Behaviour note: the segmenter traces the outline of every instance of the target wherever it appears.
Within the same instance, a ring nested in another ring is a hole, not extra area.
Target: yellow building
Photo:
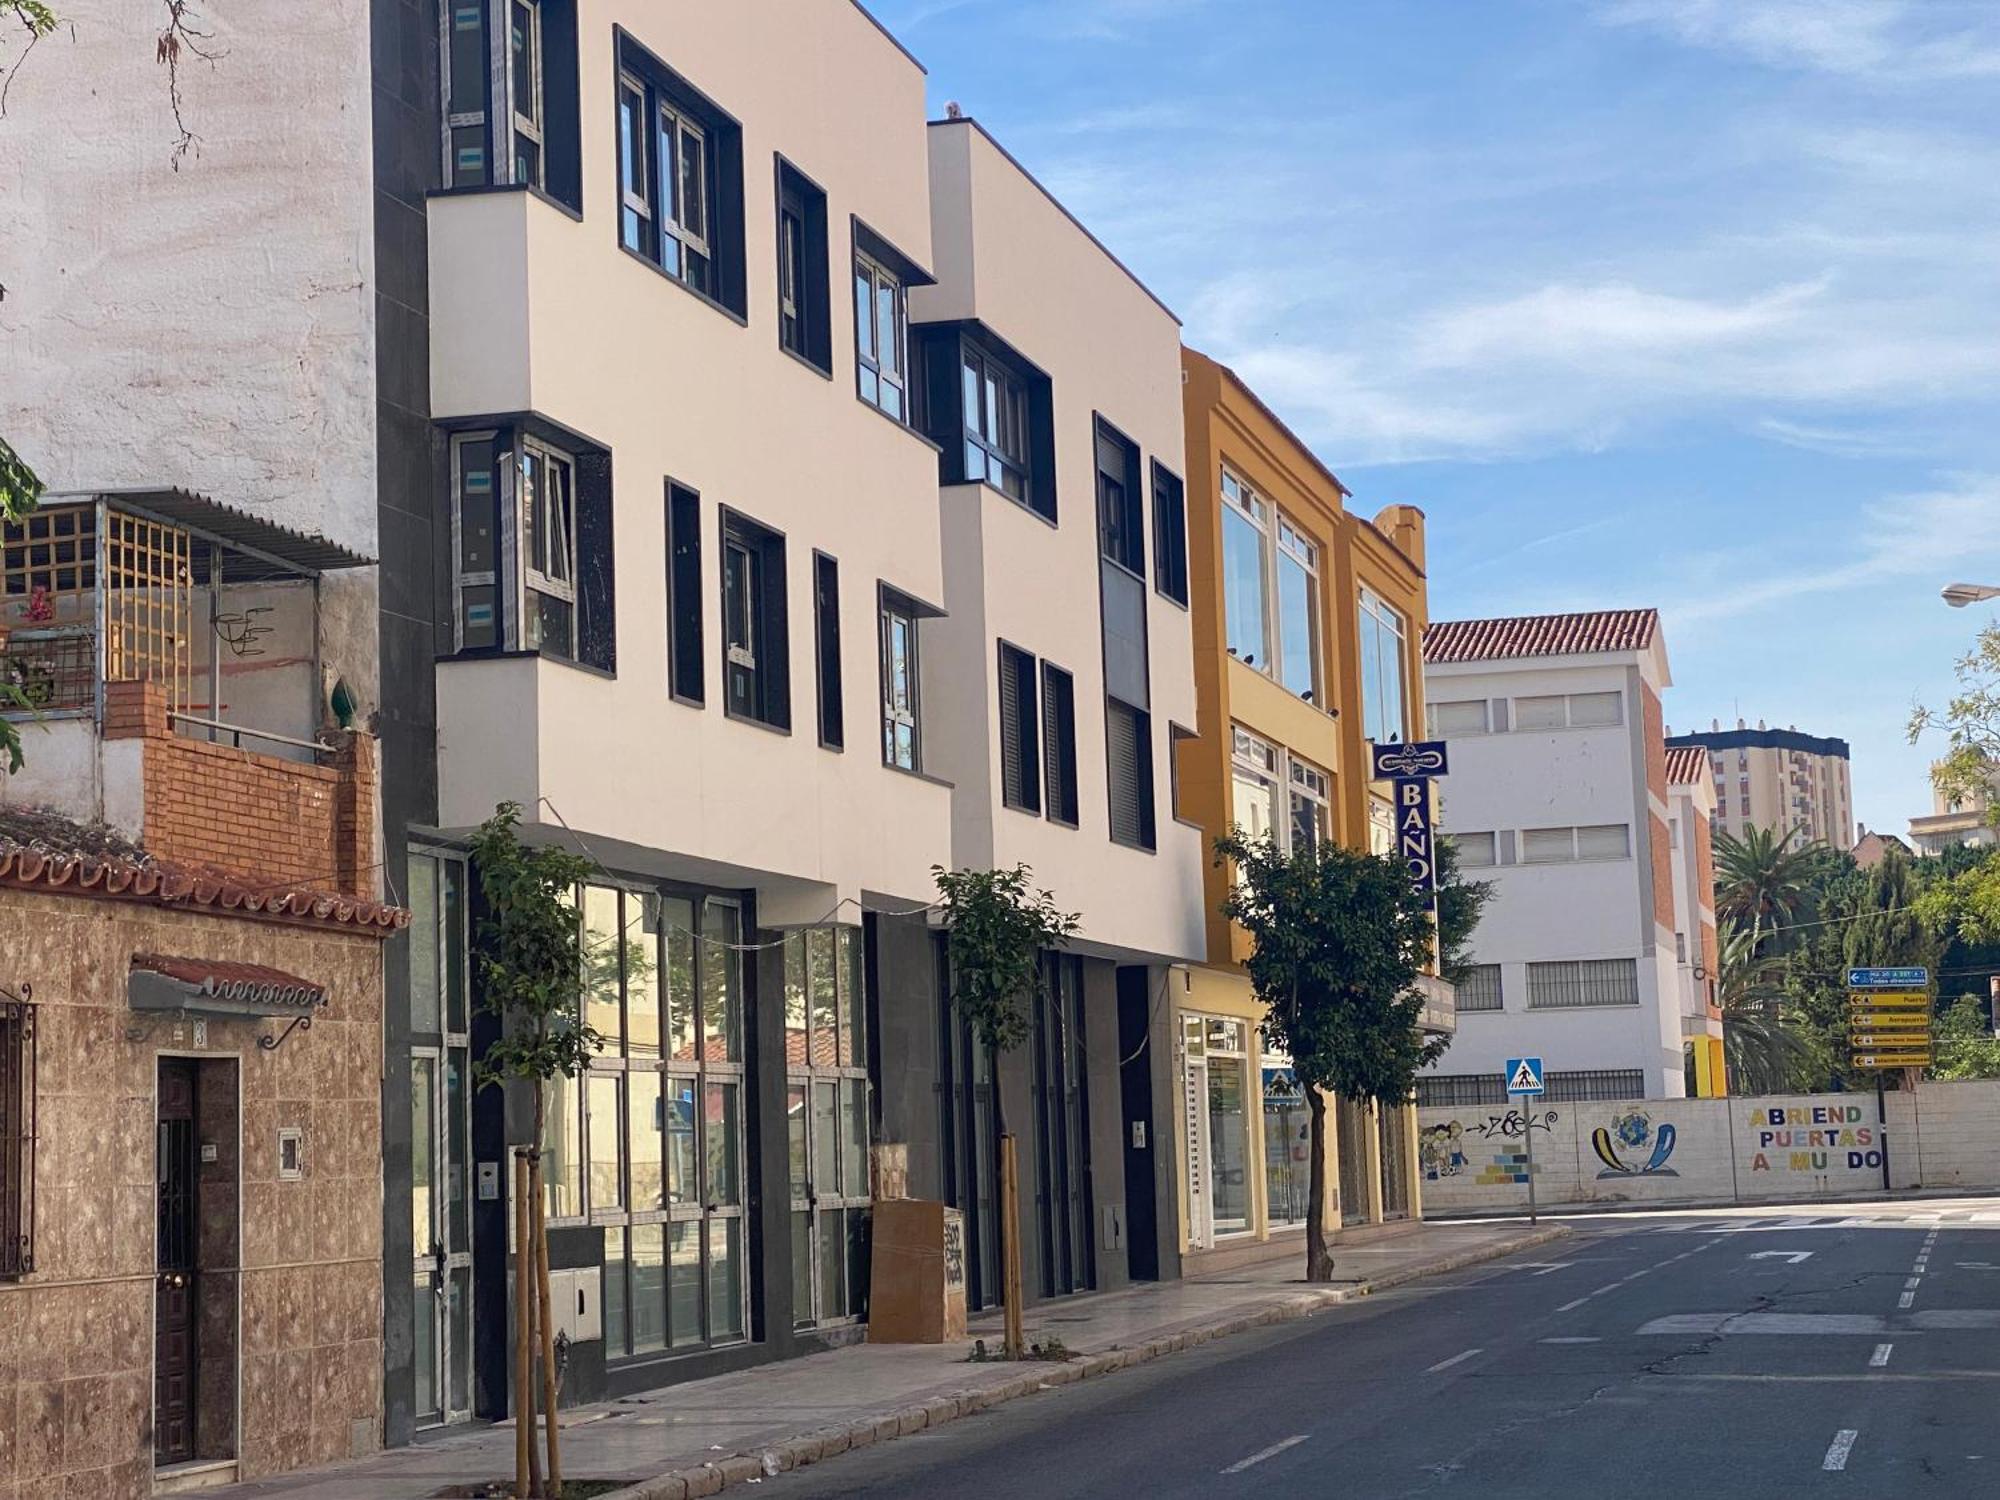
[[[1183,352],[1189,548],[1199,732],[1176,746],[1177,810],[1213,840],[1236,824],[1290,848],[1311,839],[1385,851],[1393,843],[1388,787],[1369,779],[1369,742],[1419,738],[1423,700],[1421,639],[1427,616],[1422,512],[1392,505],[1370,521],[1347,512],[1345,487],[1232,371],[1196,351]],[[1182,1246],[1190,1273],[1303,1250],[1309,1166],[1307,1107],[1285,1058],[1258,1034],[1262,1011],[1243,968],[1248,936],[1220,913],[1229,873],[1211,863],[1206,877],[1207,963],[1175,976]],[[1350,1234],[1419,1215],[1413,1112],[1339,1100],[1328,1110],[1329,1228]],[[1449,991],[1440,986],[1426,1022],[1449,1028]]]

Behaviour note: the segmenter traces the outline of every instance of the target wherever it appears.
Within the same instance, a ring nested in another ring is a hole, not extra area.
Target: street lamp
[[[1963,608],[1975,603],[2000,597],[2000,586],[1980,585],[1962,582],[1947,585],[1942,591],[1942,599],[1953,608]]]

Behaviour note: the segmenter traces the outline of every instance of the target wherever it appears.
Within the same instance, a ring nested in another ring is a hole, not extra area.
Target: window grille
[[[1639,1004],[1636,960],[1626,959],[1533,962],[1528,965],[1528,1003],[1529,1009],[1574,1008]]]
[[[20,999],[0,989],[0,1279],[14,1279],[34,1269],[34,1233],[35,1223],[34,1162],[36,1138],[36,1013],[25,985]]]

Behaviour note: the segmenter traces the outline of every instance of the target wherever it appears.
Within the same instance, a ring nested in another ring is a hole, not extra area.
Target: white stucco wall
[[[1051,377],[1057,526],[984,485],[952,486],[943,496],[948,618],[937,633],[948,650],[929,659],[927,676],[950,694],[954,722],[939,772],[954,782],[953,861],[960,865],[1007,867],[1025,861],[1065,908],[1083,915],[1083,947],[1129,955],[1201,956],[1202,833],[1172,817],[1170,725],[1196,726],[1190,615],[1152,589],[1149,488],[1146,588],[1157,853],[1125,847],[1110,839],[1096,491],[1095,418],[1100,415],[1139,447],[1147,487],[1153,460],[1181,476],[1185,468],[1179,325],[1172,315],[975,124],[965,121],[931,126],[929,179],[938,283],[912,296],[913,317],[921,322],[974,317]],[[1074,674],[1080,825],[1073,829],[1001,804],[997,641],[1003,640]]]
[[[1651,812],[1657,810],[1647,788],[1642,688],[1663,686],[1664,662],[1656,653],[1428,666],[1427,697],[1434,702],[1619,691],[1625,699],[1618,727],[1518,730],[1453,738],[1450,775],[1439,782],[1443,831],[1522,831],[1542,827],[1624,824],[1631,830],[1630,858],[1541,865],[1515,864],[1468,872],[1497,887],[1473,940],[1476,962],[1501,964],[1504,1011],[1460,1013],[1453,1047],[1430,1071],[1437,1074],[1499,1073],[1509,1056],[1540,1055],[1551,1070],[1640,1069],[1647,1095],[1673,1098],[1685,1092],[1681,1047],[1681,981],[1671,933],[1657,926],[1651,894]],[[1632,958],[1637,968],[1639,1005],[1529,1011],[1527,964],[1554,960]]]
[[[8,207],[0,253],[0,431],[55,491],[122,486],[181,486],[375,556],[376,496],[369,19],[366,0],[236,0],[198,7],[214,64],[186,56],[180,69],[184,117],[200,142],[176,167],[166,69],[154,60],[161,10],[120,0],[74,0],[59,7],[66,27],[38,44],[14,78],[0,129],[0,198]],[[328,664],[372,701],[376,653],[372,570],[330,580]]]
[[[611,450],[618,655],[615,681],[555,662],[447,663],[438,667],[442,823],[461,827],[488,815],[498,797],[544,798],[607,859],[632,870],[756,887],[767,924],[815,921],[838,900],[871,893],[920,902],[933,894],[929,866],[950,859],[950,788],[882,765],[876,607],[878,582],[934,604],[943,601],[936,449],[856,397],[849,222],[857,217],[921,266],[931,263],[922,72],[854,6],[766,0],[722,7],[681,0],[586,0],[580,5],[583,222],[525,193],[451,197],[431,201],[432,399],[440,418],[536,411]],[[619,25],[742,124],[748,326],[694,296],[618,246],[612,27]],[[726,717],[720,667],[719,506],[739,511],[786,538],[792,731],[788,735]],[[827,192],[832,341],[830,380],[781,350],[777,340],[773,154],[780,154]],[[705,708],[668,697],[664,487],[668,476],[701,494]],[[817,745],[813,550],[839,562],[845,751]]]

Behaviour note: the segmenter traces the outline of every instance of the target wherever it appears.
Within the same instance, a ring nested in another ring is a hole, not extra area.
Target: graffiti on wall
[[[1823,1173],[1834,1170],[1857,1170],[1882,1167],[1884,1161],[1878,1128],[1864,1123],[1864,1107],[1858,1103],[1806,1106],[1773,1106],[1750,1109],[1748,1122],[1755,1143],[1749,1169],[1753,1172]]]
[[[1663,1122],[1656,1129],[1645,1110],[1634,1108],[1617,1115],[1609,1127],[1599,1127],[1592,1133],[1591,1144],[1604,1169],[1598,1173],[1599,1180],[1643,1176],[1677,1177],[1679,1173],[1668,1164],[1676,1143],[1676,1126]]]
[[[1473,1181],[1481,1186],[1528,1182],[1527,1151],[1508,1148],[1510,1142],[1523,1141],[1529,1129],[1550,1133],[1560,1116],[1553,1110],[1532,1114],[1511,1108],[1468,1124],[1455,1119],[1419,1131],[1419,1156],[1426,1180],[1437,1181],[1466,1175],[1474,1166],[1467,1154],[1468,1137],[1476,1137],[1502,1147],[1481,1165]],[[1538,1162],[1535,1169],[1538,1174],[1543,1170]]]

